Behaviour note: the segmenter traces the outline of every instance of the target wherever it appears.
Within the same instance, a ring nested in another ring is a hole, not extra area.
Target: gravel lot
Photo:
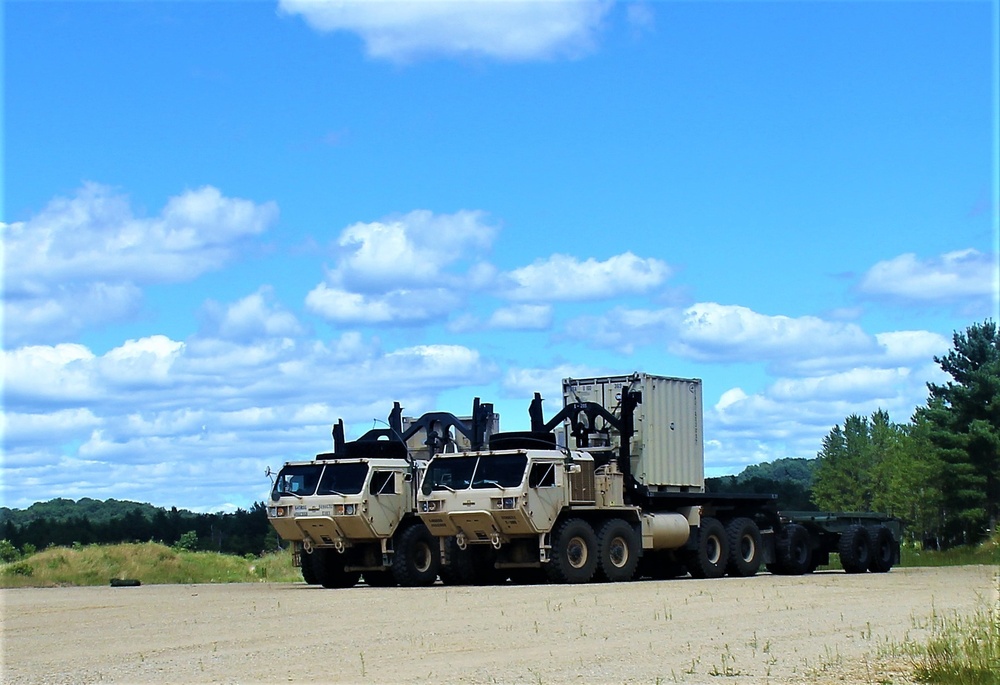
[[[823,572],[801,577],[758,576],[746,579],[647,581],[616,585],[389,588],[323,589],[302,584],[189,585],[2,590],[3,683],[10,683],[593,683],[907,683],[905,659],[888,657],[888,645],[926,638],[925,624],[930,615],[968,614],[988,602],[998,602],[998,568],[974,567],[896,569],[885,575]]]

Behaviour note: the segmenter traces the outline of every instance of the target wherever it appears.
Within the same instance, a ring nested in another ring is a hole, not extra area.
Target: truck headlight
[[[344,511],[345,515],[354,515],[357,510],[357,505],[352,503],[353,504],[345,504]]]
[[[518,497],[503,497],[501,498],[492,498],[492,505],[494,509],[514,509],[517,507]]]
[[[441,509],[442,501],[436,500],[432,500],[428,501],[424,501],[420,502],[420,511],[423,513],[429,513],[438,511]]]

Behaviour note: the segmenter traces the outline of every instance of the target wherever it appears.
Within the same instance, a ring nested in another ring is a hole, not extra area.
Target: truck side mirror
[[[582,469],[581,465],[577,464],[566,464],[566,472],[571,474],[575,474],[580,473]]]

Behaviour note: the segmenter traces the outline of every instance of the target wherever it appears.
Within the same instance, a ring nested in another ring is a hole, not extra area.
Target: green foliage
[[[195,531],[191,530],[184,533],[173,547],[180,550],[195,551],[198,546],[198,537]]]
[[[952,379],[943,385],[927,384],[930,394],[926,406],[918,409],[917,418],[926,423],[928,441],[945,467],[942,482],[942,496],[944,508],[943,524],[945,540],[968,543],[983,539],[989,530],[996,530],[1000,512],[1000,336],[995,322],[987,321],[953,335],[953,348],[946,356],[933,358]]]
[[[0,562],[11,562],[17,560],[20,555],[17,549],[12,542],[6,539],[0,540]]]

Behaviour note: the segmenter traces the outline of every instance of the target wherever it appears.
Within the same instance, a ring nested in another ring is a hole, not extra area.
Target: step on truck
[[[403,416],[399,402],[395,403],[385,428],[372,429],[354,441],[345,441],[343,420],[338,420],[333,429],[333,452],[317,454],[313,460],[287,462],[274,480],[266,515],[280,537],[293,543],[293,558],[307,583],[330,588],[345,588],[357,584],[362,576],[368,586],[417,586],[434,584],[439,574],[438,544],[416,514],[416,488],[429,459],[441,451],[481,450],[500,424],[491,404],[481,404],[476,398],[471,417],[459,418],[444,412],[427,413],[416,419]]]
[[[439,542],[442,569],[465,582],[553,582],[628,581],[641,576],[665,578],[688,574],[696,578],[755,575],[763,564],[774,573],[798,574],[812,571],[835,551],[848,571],[887,571],[898,559],[899,522],[888,517],[862,514],[782,515],[772,494],[715,494],[704,491],[702,381],[637,373],[629,376],[563,380],[563,408],[546,422],[538,393],[529,407],[530,431],[493,434],[484,449],[458,454],[436,454],[426,466],[417,500],[419,516]]]

